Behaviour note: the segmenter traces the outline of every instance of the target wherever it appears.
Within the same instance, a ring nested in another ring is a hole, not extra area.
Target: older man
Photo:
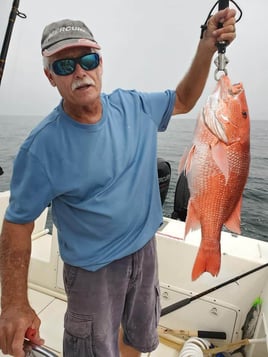
[[[215,42],[224,40],[230,43],[235,37],[235,10],[225,9],[211,17],[190,69],[175,90],[156,93],[146,93],[118,89],[108,95],[101,92],[103,64],[99,45],[86,25],[80,21],[64,20],[50,24],[44,30],[42,38],[42,51],[45,73],[51,85],[57,88],[62,98],[60,103],[31,133],[21,147],[15,161],[11,187],[11,200],[5,216],[1,238],[2,311],[0,321],[0,347],[3,352],[19,357],[24,356],[23,341],[26,330],[30,327],[37,331],[33,341],[38,344],[44,343],[39,334],[40,320],[29,304],[27,296],[27,278],[31,247],[31,237],[34,221],[51,201],[53,220],[57,228],[61,256],[64,262],[64,280],[68,303],[64,324],[65,328],[63,346],[64,356],[87,357],[136,357],[155,349],[158,345],[157,326],[160,313],[158,276],[154,234],[162,221],[162,214],[157,175],[157,131],[165,130],[172,115],[185,113],[192,109],[204,88],[213,55],[216,50]],[[218,29],[219,21],[224,26]]]

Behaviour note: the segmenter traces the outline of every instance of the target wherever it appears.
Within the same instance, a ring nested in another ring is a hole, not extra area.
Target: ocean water
[[[241,223],[242,234],[251,237],[268,241],[268,139],[268,121],[264,120],[251,120],[251,161],[249,177],[243,195],[243,201],[241,219]],[[170,185],[167,197],[163,207],[164,215],[169,217],[173,211],[174,197],[175,189],[178,177],[178,165],[181,157],[184,151],[190,144],[192,140],[194,127],[196,121],[192,119],[185,119],[173,118],[166,132],[158,134],[158,156],[163,158],[169,162],[171,166],[171,178]],[[19,147],[29,132],[42,118],[37,116],[0,116],[0,165],[3,169],[4,173],[0,178],[0,191],[9,190],[9,183],[12,171],[12,164]]]

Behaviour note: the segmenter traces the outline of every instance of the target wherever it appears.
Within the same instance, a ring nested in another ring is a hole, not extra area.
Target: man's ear
[[[55,81],[54,80],[50,71],[48,71],[50,70],[46,68],[45,67],[44,72],[50,83],[54,88],[56,85]]]

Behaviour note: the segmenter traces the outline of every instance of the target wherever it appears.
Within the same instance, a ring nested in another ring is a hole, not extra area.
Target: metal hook
[[[226,76],[228,73],[226,67],[226,66],[229,62],[228,58],[226,57],[224,53],[219,53],[214,62],[217,68],[215,71],[214,76],[215,80],[219,81],[218,73],[220,72],[224,72]]]

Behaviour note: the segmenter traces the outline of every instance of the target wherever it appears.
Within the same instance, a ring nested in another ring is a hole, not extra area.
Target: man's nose
[[[82,77],[86,75],[85,71],[86,72],[82,67],[81,67],[79,63],[76,63],[75,72],[74,70],[74,75],[77,77]]]

